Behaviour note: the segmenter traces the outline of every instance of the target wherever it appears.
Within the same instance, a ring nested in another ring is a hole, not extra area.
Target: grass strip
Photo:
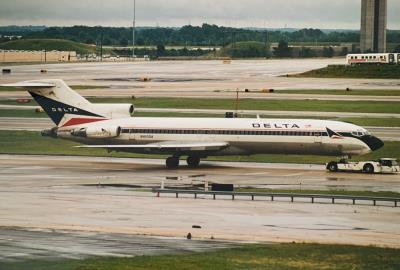
[[[244,99],[240,101],[240,110],[292,111],[343,112],[366,113],[400,113],[400,109],[399,102],[383,101],[345,101],[307,100],[280,100]],[[225,99],[212,99],[214,100],[199,98],[149,98],[145,97],[136,99],[128,98],[88,98],[92,103],[129,103],[134,104],[136,108],[167,108],[190,109],[217,109],[230,111],[235,110],[235,100]],[[7,105],[37,105],[33,102],[27,103],[18,103],[12,100],[1,100],[0,104]]]
[[[22,270],[26,269],[33,270],[106,270],[142,270],[146,269],[159,270],[180,270],[186,269],[197,270],[210,269],[217,270],[248,269],[259,270],[263,269],[286,270],[347,270],[351,269],[386,270],[400,269],[400,250],[397,249],[343,245],[300,244],[292,243],[290,244],[281,244],[259,245],[251,244],[229,249],[224,249],[199,253],[152,256],[139,256],[131,258],[111,258],[105,257],[91,258],[82,260],[32,261],[2,264],[2,269],[15,270]]]
[[[302,77],[325,78],[354,78],[377,79],[400,79],[400,65],[370,65],[329,65],[323,68],[309,71],[300,74],[290,75],[288,76],[292,77]]]
[[[330,112],[344,112],[367,113],[400,113],[400,109],[399,102],[381,101],[336,101],[314,100],[262,100],[244,99],[240,101],[240,110],[259,110],[282,111],[307,111]],[[132,103],[139,108],[162,108],[199,109],[210,109],[235,110],[235,100],[223,99],[211,99],[179,98],[138,98],[133,100],[130,98],[92,98],[91,101],[95,103]]]
[[[336,118],[320,117],[294,116],[279,116],[259,115],[265,119],[271,118],[296,119],[320,119],[340,121],[345,122],[352,123],[359,126],[365,126],[388,127],[400,127],[400,118]],[[135,112],[134,117],[192,117],[202,117],[223,118],[226,116],[223,114],[216,114],[194,113],[156,112]],[[38,113],[33,110],[20,110],[0,109],[0,117],[12,117],[35,118],[49,118],[45,113]],[[241,115],[241,117],[253,118],[257,117],[254,115]]]
[[[333,89],[324,90],[314,89],[305,90],[307,89],[302,89],[300,90],[275,90],[274,93],[279,94],[296,94],[319,95],[335,95],[358,96],[400,96],[400,89],[398,90],[387,90],[365,89],[352,89],[349,91],[345,90]]]

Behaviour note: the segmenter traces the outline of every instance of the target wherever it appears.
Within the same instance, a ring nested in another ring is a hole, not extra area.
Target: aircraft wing
[[[79,148],[101,148],[111,150],[130,151],[134,152],[135,151],[162,152],[170,153],[179,152],[194,152],[213,151],[217,151],[222,150],[228,147],[230,143],[224,142],[177,142],[175,141],[171,142],[167,141],[165,142],[154,143],[148,144],[136,145],[94,145],[76,146]]]

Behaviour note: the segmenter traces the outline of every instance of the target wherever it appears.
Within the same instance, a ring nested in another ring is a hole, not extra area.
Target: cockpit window
[[[365,135],[369,135],[368,134],[367,132],[358,131],[354,131],[350,133],[355,136],[361,137]]]

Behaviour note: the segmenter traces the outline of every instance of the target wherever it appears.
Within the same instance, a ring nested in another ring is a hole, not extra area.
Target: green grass
[[[334,89],[320,90],[322,89],[301,89],[299,90],[275,90],[274,93],[279,94],[296,94],[319,95],[332,95],[365,96],[400,96],[400,89],[398,90],[385,90],[363,89],[356,89],[348,91],[344,90]]]
[[[249,192],[272,193],[285,193],[308,194],[317,194],[322,195],[326,194],[333,195],[359,196],[383,197],[391,197],[400,198],[400,193],[396,192],[386,191],[372,192],[374,191],[360,191],[342,190],[334,188],[327,190],[316,190],[294,189],[281,189],[259,188],[251,188],[244,187],[240,188],[236,188],[235,191],[240,192]]]
[[[165,158],[165,156],[122,153],[114,152],[108,154],[106,150],[100,149],[87,149],[73,148],[79,144],[61,139],[53,139],[46,137],[41,137],[40,132],[20,131],[0,131],[0,154],[34,154],[57,155],[95,156],[126,157],[151,158]],[[266,155],[240,156],[211,157],[207,160],[220,161],[255,162],[280,163],[294,163],[309,164],[307,163],[323,164],[336,159],[334,157],[306,155]],[[368,160],[377,159],[383,157],[391,157],[400,159],[400,142],[385,142],[385,146],[381,149],[365,156],[358,157],[354,157],[353,160]]]
[[[9,50],[43,50],[50,51],[54,50],[63,51],[75,51],[79,54],[90,54],[96,52],[96,47],[68,40],[60,39],[21,39],[2,43],[0,43],[0,49]]]
[[[309,100],[264,100],[244,99],[240,101],[240,109],[245,110],[295,111],[339,112],[372,113],[400,113],[400,102],[374,101],[339,101]],[[139,98],[135,99],[127,98],[89,98],[90,101],[96,103],[133,103],[138,108],[169,108],[192,109],[218,109],[230,111],[235,110],[235,101],[227,99],[212,99],[212,103],[210,99],[180,98]],[[1,100],[0,104],[17,105],[24,105],[12,100]],[[28,103],[27,105],[32,105]]]
[[[397,127],[400,127],[400,118],[339,118],[319,117],[297,116],[296,115],[290,116],[278,116],[260,115],[263,119],[272,118],[309,119],[319,119],[332,120],[352,123],[359,126]],[[206,117],[225,118],[224,114],[216,114],[194,113],[187,113],[165,112],[135,112],[135,117]],[[30,110],[20,110],[0,109],[0,117],[13,117],[36,118],[48,118],[47,113],[37,113],[34,109]],[[254,115],[241,115],[241,117],[253,118],[257,117]],[[28,103],[30,105],[34,107],[35,103]]]
[[[245,245],[236,248],[200,253],[154,256],[141,256],[130,258],[91,258],[83,260],[64,260],[47,262],[43,261],[33,261],[3,264],[3,269],[14,270],[22,270],[26,269],[33,270],[107,270],[179,270],[183,269],[200,270],[233,270],[245,270],[249,269],[256,270],[266,269],[281,270],[347,270],[351,269],[358,270],[394,270],[400,268],[400,250],[396,249],[372,247],[365,247],[345,245],[296,244],[272,244],[268,245]]]
[[[400,113],[400,102],[370,101],[335,101],[313,100],[264,100],[244,99],[240,101],[240,109],[245,110],[295,111],[310,111],[333,112],[348,112],[371,113]],[[227,99],[212,99],[214,100],[206,99],[182,98],[140,98],[132,100],[131,98],[94,98],[89,99],[95,103],[134,103],[137,108],[162,108],[201,109],[215,109],[234,110],[236,101]]]
[[[288,75],[291,77],[302,77],[325,78],[360,78],[373,79],[371,78],[380,79],[400,79],[400,65],[357,65],[353,66],[347,65],[330,65],[324,68],[308,71],[304,73],[292,75]]]
[[[367,126],[388,127],[400,127],[400,118],[338,118],[334,120],[352,123],[359,126]]]
[[[48,118],[47,114],[45,113],[37,113],[33,110],[35,109],[29,110],[16,110],[0,109],[0,117],[12,117],[31,118]]]

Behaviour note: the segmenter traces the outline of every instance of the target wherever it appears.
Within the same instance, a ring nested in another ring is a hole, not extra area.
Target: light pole
[[[134,10],[133,17],[133,23],[132,40],[132,56],[134,60],[135,56],[135,35],[136,19],[136,0],[134,0],[134,7],[133,12]]]

